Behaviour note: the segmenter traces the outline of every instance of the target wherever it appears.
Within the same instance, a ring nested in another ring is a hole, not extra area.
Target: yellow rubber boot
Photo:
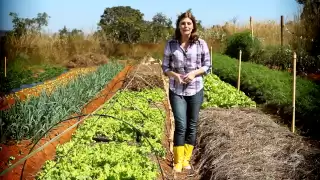
[[[191,169],[190,161],[194,147],[195,146],[193,146],[189,144],[185,144],[184,147],[184,155],[183,168],[186,169]]]
[[[173,147],[174,155],[174,171],[177,172],[181,172],[182,170],[182,166],[184,158],[184,146],[175,146]]]

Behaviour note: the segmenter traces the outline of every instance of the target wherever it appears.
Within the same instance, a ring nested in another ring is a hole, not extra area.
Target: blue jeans
[[[204,94],[203,89],[196,94],[192,96],[181,96],[176,94],[170,90],[169,91],[169,98],[173,113],[175,122],[174,141],[174,146],[182,146],[185,144],[195,145],[196,137],[196,133],[197,123],[201,106],[203,102],[203,98]]]

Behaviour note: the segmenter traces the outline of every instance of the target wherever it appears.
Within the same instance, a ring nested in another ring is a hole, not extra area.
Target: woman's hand
[[[186,84],[186,83],[183,78],[185,77],[181,74],[175,73],[174,77],[177,82],[178,80],[179,84]]]
[[[195,77],[195,73],[193,72],[189,72],[191,73],[186,74],[183,79],[185,81],[183,82],[190,83],[192,80],[193,82],[193,80]]]

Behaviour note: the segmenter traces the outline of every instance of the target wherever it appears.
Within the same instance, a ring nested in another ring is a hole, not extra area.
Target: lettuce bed
[[[256,103],[246,96],[244,92],[240,91],[239,91],[234,87],[231,85],[220,80],[218,76],[214,74],[209,74],[211,75],[205,76],[205,83],[204,88],[205,92],[204,97],[205,95],[205,101],[202,106],[203,108],[212,107],[221,107],[225,108],[240,107],[256,107]]]
[[[93,116],[85,120],[73,136],[70,142],[58,146],[55,160],[46,162],[37,179],[134,179],[156,179],[159,172],[157,161],[154,158],[154,154],[163,157],[165,156],[165,150],[161,143],[164,131],[165,111],[154,104],[165,100],[165,94],[163,90],[159,89],[153,89],[151,90],[144,90],[140,92],[126,91],[121,91],[108,103],[95,114],[110,115],[123,120],[139,129],[146,136],[143,136],[127,124],[121,121],[108,117],[101,117]],[[94,137],[103,137],[108,142],[95,142]],[[148,143],[147,138],[151,144],[152,148]]]

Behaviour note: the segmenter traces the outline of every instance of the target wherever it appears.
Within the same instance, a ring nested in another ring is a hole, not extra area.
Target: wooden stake
[[[282,14],[281,17],[280,21],[281,31],[281,48],[283,45],[283,32],[284,34],[283,30],[284,24],[284,19]]]
[[[239,53],[239,57],[238,70],[238,81],[237,86],[239,92],[240,90],[240,82],[241,68],[241,60],[242,52],[240,49]]]
[[[250,16],[250,23],[251,33],[252,41],[254,39],[253,36],[253,27],[252,16]]]
[[[293,95],[292,99],[293,97],[292,101],[293,99],[292,104],[292,111],[293,109],[292,116],[292,132],[295,133],[295,111],[296,107],[295,109],[296,91],[296,52],[294,52],[293,55],[293,70],[292,68],[293,76],[293,94],[291,95]]]
[[[7,65],[6,60],[6,56],[5,59],[4,64],[4,68],[5,78],[6,76],[6,63]]]
[[[211,61],[211,66],[213,63],[213,58],[212,45],[210,49],[212,50],[210,50],[211,52],[210,51]],[[211,74],[213,74],[213,69],[211,67]]]

